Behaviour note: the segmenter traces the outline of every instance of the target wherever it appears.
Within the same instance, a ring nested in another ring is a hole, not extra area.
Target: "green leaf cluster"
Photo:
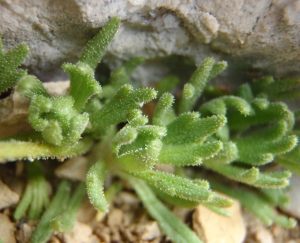
[[[214,190],[222,192],[241,201],[242,204],[268,225],[275,222],[287,227],[292,227],[295,221],[276,215],[273,208],[277,206],[283,207],[287,201],[283,191],[288,185],[292,170],[299,174],[300,149],[297,143],[296,117],[286,104],[276,99],[287,97],[291,91],[293,97],[299,97],[292,89],[299,85],[298,80],[276,81],[268,77],[251,84],[244,84],[237,91],[225,95],[221,92],[217,92],[217,97],[201,104],[199,98],[206,95],[208,82],[227,67],[226,62],[215,62],[213,58],[207,58],[196,70],[188,82],[184,85],[181,97],[176,97],[170,92],[178,82],[177,78],[171,76],[164,79],[157,85],[158,91],[152,88],[139,87],[131,82],[131,74],[137,66],[143,62],[143,58],[136,58],[128,61],[113,71],[106,85],[101,86],[94,76],[95,69],[117,30],[120,22],[119,18],[112,18],[97,36],[88,43],[81,56],[76,64],[65,63],[61,67],[70,75],[70,91],[64,96],[51,96],[36,77],[23,73],[18,77],[16,68],[24,58],[27,49],[23,45],[0,57],[0,76],[3,63],[9,63],[10,67],[5,72],[5,81],[0,82],[4,90],[16,84],[16,91],[30,100],[28,119],[35,133],[7,138],[0,142],[0,160],[32,159],[49,157],[62,159],[88,152],[90,167],[86,180],[86,189],[88,197],[97,210],[108,213],[111,199],[107,199],[109,190],[105,191],[105,180],[110,173],[129,182],[136,191],[152,217],[158,221],[164,231],[176,242],[202,242],[157,199],[155,194],[163,200],[173,204],[191,208],[201,204],[215,212],[229,217],[226,207],[232,206],[232,200],[218,195]],[[60,231],[70,230],[81,200],[85,193],[82,183],[69,200],[70,195],[62,192],[71,185],[64,181],[42,217],[31,242],[45,242],[53,230]],[[185,176],[185,171],[191,166],[197,166],[210,174],[219,173],[221,179],[217,182],[194,171],[192,179]],[[20,218],[30,203],[38,201],[26,192],[14,217]],[[166,164],[179,168],[180,175],[160,171],[155,168],[160,164]],[[145,103],[150,103],[156,106],[149,117],[142,112]],[[277,162],[290,170],[269,170],[269,164]],[[42,181],[31,178],[35,186],[28,185],[29,191],[39,189]],[[63,206],[69,204],[63,214],[56,208],[59,200]],[[234,185],[231,189],[221,184],[226,183],[229,178]],[[43,204],[39,200],[39,210],[33,214],[39,215]],[[215,91],[219,88],[211,86]]]
[[[0,93],[1,93],[14,86],[22,76],[26,75],[27,73],[26,71],[21,69],[17,69],[24,60],[28,54],[29,53],[29,49],[27,45],[25,44],[21,44],[13,49],[6,53],[3,53],[2,46],[2,41],[0,38],[0,78],[1,82],[0,89]]]

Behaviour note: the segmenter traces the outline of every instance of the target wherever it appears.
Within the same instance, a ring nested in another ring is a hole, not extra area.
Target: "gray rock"
[[[39,76],[43,73],[46,79],[61,78],[62,73],[58,67],[64,62],[73,62],[77,59],[84,44],[95,35],[111,16],[119,16],[123,21],[116,36],[109,47],[104,61],[111,66],[119,64],[111,59],[116,56],[118,60],[124,60],[136,56],[143,56],[149,59],[157,60],[162,57],[169,57],[166,67],[162,67],[157,76],[167,73],[175,55],[184,56],[179,60],[188,60],[197,64],[209,56],[213,56],[218,60],[224,59],[228,61],[237,78],[245,72],[255,70],[265,74],[270,73],[277,76],[287,76],[300,75],[300,46],[299,42],[300,24],[300,2],[291,0],[264,0],[258,1],[226,0],[222,1],[212,0],[96,0],[30,0],[26,1],[16,0],[2,0],[0,4],[0,31],[5,49],[9,49],[22,42],[26,42],[31,50],[30,56],[26,59],[24,66]]]
[[[300,219],[300,206],[299,208],[300,202],[300,195],[299,191],[300,185],[300,176],[298,175],[293,174],[290,182],[291,188],[288,195],[290,199],[290,203],[288,207],[284,209],[286,211],[294,217],[298,219]]]

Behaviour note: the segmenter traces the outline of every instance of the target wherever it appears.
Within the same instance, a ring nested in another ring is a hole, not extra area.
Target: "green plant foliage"
[[[189,242],[198,243],[202,242],[193,231],[192,231],[181,221],[173,214],[156,198],[154,193],[151,190],[146,183],[140,180],[126,176],[126,179],[130,182],[133,187],[149,213],[153,218],[157,220],[160,226],[163,230],[174,242],[181,243]]]
[[[51,226],[55,231],[59,232],[63,232],[72,230],[74,226],[76,217],[77,216],[77,212],[81,205],[83,199],[86,193],[85,187],[85,183],[80,183],[71,197],[68,203],[68,206],[64,212],[55,218],[51,220]]]
[[[43,208],[47,207],[49,203],[49,198],[47,192],[46,180],[43,176],[41,165],[38,160],[31,163],[27,163],[28,178],[28,182],[23,196],[14,213],[14,218],[18,220],[24,215],[25,211],[29,208],[28,213],[28,220],[38,220]]]
[[[92,168],[91,167],[87,175],[86,183],[87,187],[87,191],[90,201],[94,206],[97,210],[104,212],[108,212],[108,208],[109,206],[105,197],[103,190],[104,181],[106,176],[107,172],[106,164],[102,161],[98,161]]]
[[[51,226],[51,221],[55,218],[59,216],[67,207],[70,195],[71,187],[71,183],[67,181],[62,181],[59,186],[54,197],[51,202],[47,208],[47,209],[40,219],[38,224],[31,238],[31,242],[34,243],[42,243],[46,242],[54,231],[54,230]]]
[[[249,190],[243,190],[240,188],[229,188],[219,183],[211,183],[213,188],[230,196],[239,200],[244,207],[246,208],[261,220],[265,225],[270,226],[275,222],[287,228],[293,228],[297,224],[296,220],[282,216],[277,214],[270,204],[265,200],[257,194],[252,192]]]
[[[61,66],[70,75],[70,91],[64,96],[51,96],[36,77],[22,73],[16,69],[28,52],[27,47],[22,45],[0,57],[1,88],[4,90],[16,84],[15,90],[29,100],[28,120],[35,132],[2,139],[0,143],[0,160],[5,162],[21,159],[52,158],[61,159],[87,153],[90,167],[86,179],[86,190],[90,201],[98,211],[107,213],[113,196],[123,187],[119,182],[105,188],[107,175],[119,177],[131,184],[151,216],[158,222],[162,230],[175,242],[201,242],[197,236],[179,220],[156,198],[155,193],[163,200],[175,205],[192,208],[200,204],[221,215],[231,216],[225,209],[233,204],[231,199],[216,195],[215,190],[220,191],[238,200],[266,224],[278,223],[286,227],[293,227],[296,221],[278,215],[273,207],[284,207],[288,201],[284,193],[292,172],[300,173],[299,164],[300,150],[297,144],[299,132],[296,119],[300,117],[299,112],[295,114],[278,98],[299,97],[296,89],[300,83],[295,79],[278,82],[269,77],[250,84],[243,84],[237,91],[225,92],[215,85],[208,85],[209,81],[227,67],[226,62],[215,62],[213,58],[207,58],[196,70],[190,79],[184,86],[180,98],[170,93],[179,81],[177,77],[169,76],[156,85],[157,90],[140,86],[131,81],[131,75],[134,69],[143,62],[143,58],[138,57],[125,62],[111,73],[106,84],[99,84],[94,75],[95,69],[117,30],[120,22],[119,18],[112,18],[97,36],[88,43],[77,64],[66,63]],[[32,242],[45,242],[54,231],[64,231],[72,229],[75,216],[85,192],[84,184],[80,184],[71,197],[71,183],[63,181],[41,219],[32,237]],[[36,211],[29,210],[29,216],[36,219],[44,205],[39,197],[32,196],[34,190],[40,190],[42,178],[37,179],[29,174],[29,184],[15,213],[17,220],[23,215],[28,207],[36,207]],[[179,175],[165,173],[155,169],[158,164],[167,164],[173,166]],[[143,105],[150,102],[156,108],[145,115],[142,111]],[[269,169],[269,165],[276,162],[289,170]],[[196,166],[202,168],[187,175],[188,166]],[[214,182],[214,176],[220,179],[218,183]]]
[[[281,81],[275,81],[273,77],[269,76],[262,78],[251,84],[251,89],[252,87],[253,93],[257,96],[265,96],[271,99],[279,100],[288,99],[300,98],[300,94],[299,90],[295,90],[294,88],[300,84],[300,79],[297,78],[280,80]]]
[[[48,144],[36,142],[16,141],[17,140],[4,141],[0,142],[0,161],[13,161],[22,159],[26,159],[31,161],[34,159],[58,158],[62,159],[86,153],[91,147],[94,141],[88,138],[84,138],[77,143],[74,147],[64,146],[55,146]]]
[[[2,50],[2,42],[0,38],[0,89],[0,93],[14,86],[22,76],[26,75],[27,72],[23,70],[17,69],[16,68],[21,64],[28,54],[29,53],[29,49],[27,45],[25,44],[21,44],[8,52],[4,54]]]
[[[179,114],[180,113],[187,112],[193,109],[194,105],[201,95],[204,89],[208,82],[220,72],[226,68],[227,64],[226,62],[222,62],[214,64],[214,62],[213,58],[207,58],[197,69],[192,76],[189,82],[184,86],[183,91],[182,98],[180,102]]]
[[[89,41],[84,50],[80,58],[79,59],[80,62],[85,63],[91,67],[92,69],[96,68],[103,55],[106,48],[113,38],[119,26],[120,22],[120,21],[117,17],[113,17],[103,28],[101,32],[90,41]]]

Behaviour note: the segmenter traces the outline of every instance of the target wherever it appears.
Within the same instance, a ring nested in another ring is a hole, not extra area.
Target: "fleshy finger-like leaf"
[[[26,57],[28,55],[29,51],[29,49],[27,45],[25,44],[21,44],[1,56],[0,61],[0,72],[5,72],[12,71],[18,67]]]
[[[284,189],[262,188],[261,187],[260,192],[264,197],[265,200],[271,205],[275,206],[279,206],[283,208],[285,208],[289,205],[290,201],[290,199],[287,194],[285,189],[283,188]]]
[[[20,45],[11,50],[3,55],[0,55],[0,78],[1,82],[0,89],[0,93],[11,87],[12,87],[17,83],[18,79],[22,77],[24,74],[25,76],[27,72],[22,70],[15,70],[22,62],[25,59],[29,52],[29,47],[25,44],[20,44]],[[1,43],[1,48],[2,48],[2,41]],[[1,49],[1,53],[2,53],[2,49]]]
[[[34,160],[32,159],[58,158],[62,159],[76,155],[82,154],[86,152],[92,147],[93,141],[88,138],[84,138],[78,142],[75,146],[71,147],[67,145],[68,146],[56,146],[45,144],[32,142],[10,141],[6,141],[0,142],[0,162],[13,161],[23,159]]]
[[[166,116],[168,111],[171,109],[172,105],[174,102],[174,96],[169,93],[164,93],[160,98],[156,106],[152,121],[154,125],[163,126],[167,124],[163,123],[166,121],[165,116]]]
[[[238,113],[227,114],[229,115],[227,117],[229,126],[232,129],[245,129],[253,125],[261,125],[274,122],[277,122],[281,120],[285,120],[288,126],[288,130],[292,129],[294,125],[294,116],[293,114],[284,103],[279,102],[277,103],[270,103],[266,108],[262,109],[260,108],[262,107],[253,107],[255,113],[252,115],[246,116],[246,117]]]
[[[75,65],[66,63],[61,67],[66,71],[67,71],[70,76],[70,94],[74,99],[75,100],[74,107],[80,112],[82,111],[86,103],[91,96],[100,93],[101,89],[100,85],[98,83],[94,78],[94,73],[93,69],[91,69],[89,65],[80,62]]]
[[[300,155],[300,145],[298,144],[294,149],[287,153],[276,156],[276,162],[280,164],[286,168],[290,170],[294,173],[300,174],[300,159],[299,161]]]
[[[289,180],[291,176],[291,173],[288,171],[281,171],[283,172],[264,173],[259,173],[259,177],[258,178],[253,185],[254,186],[262,188],[283,188],[289,185]]]
[[[96,68],[104,53],[104,52],[108,45],[112,40],[115,34],[119,27],[120,22],[119,18],[115,17],[114,17],[109,20],[109,21],[102,29],[100,33],[91,40],[89,41],[84,50],[79,60],[81,62],[88,64],[92,69]]]
[[[120,130],[115,136],[112,141],[113,151],[117,156],[122,145],[123,145],[132,143],[136,138],[138,134],[138,130],[130,126],[126,126]]]
[[[46,181],[43,175],[41,166],[39,161],[35,161],[33,162],[27,162],[26,165],[28,173],[28,182],[24,193],[14,213],[14,218],[18,220],[24,215],[26,210],[28,209],[28,220],[37,220],[39,217],[44,207],[47,207],[49,203],[49,197],[48,195]]]
[[[251,86],[252,89],[255,94],[258,95],[262,93],[266,94],[269,98],[274,99],[289,99],[297,97],[299,97],[299,92],[295,91],[296,87],[300,85],[300,79],[295,78],[287,79],[276,81],[272,78],[274,77],[267,76],[257,81],[252,83]]]
[[[64,232],[72,230],[75,224],[75,222],[78,210],[80,207],[83,199],[86,193],[85,187],[84,183],[80,183],[77,187],[75,191],[69,200],[67,209],[58,216],[51,220],[51,225],[53,229],[57,232]]]
[[[118,158],[117,162],[119,167],[123,170],[132,172],[143,171],[152,169],[153,165],[158,162],[158,157],[161,150],[162,144],[161,139],[165,134],[165,128],[152,125],[145,125],[137,128],[138,135],[135,140],[130,143],[122,145],[119,150],[118,154]]]
[[[100,211],[105,213],[109,211],[109,206],[105,197],[104,192],[104,182],[106,178],[107,171],[107,167],[104,161],[99,161],[93,166],[88,171],[86,179],[87,193],[89,197],[90,201],[96,209]]]
[[[260,172],[258,168],[253,167],[249,169],[242,168],[232,165],[214,165],[216,166],[207,167],[214,171],[225,176],[230,179],[245,183],[255,187],[266,188],[280,188],[285,187],[289,184],[288,180],[290,177],[290,173],[286,171],[281,172],[265,173]]]
[[[202,159],[207,159],[217,154],[221,150],[223,146],[222,142],[218,141],[216,142],[201,144],[195,144],[173,145],[164,145],[159,156],[159,162],[163,164],[172,164],[176,166],[198,165],[202,163]]]
[[[170,174],[157,171],[143,171],[145,172],[133,173],[134,176],[145,181],[149,184],[157,188],[165,193],[169,195],[174,196],[192,201],[203,202],[208,200],[212,193],[210,190],[190,180]]]
[[[209,166],[220,164],[227,164],[232,162],[238,159],[238,150],[235,143],[231,142],[223,142],[223,149],[220,151],[214,156],[210,158],[207,158],[203,160],[204,166],[208,165]]]
[[[51,97],[42,84],[43,83],[34,76],[30,75],[26,75],[20,79],[16,88],[17,93],[18,92],[25,97],[29,99],[36,95],[39,95],[49,98]]]
[[[158,92],[158,97],[159,97],[165,93],[168,92],[172,92],[172,91],[176,86],[178,84],[179,80],[176,76],[168,76],[162,79],[157,82],[155,88]]]
[[[70,196],[71,186],[70,182],[66,181],[62,181],[59,186],[54,197],[51,202],[44,214],[42,216],[35,230],[32,235],[31,240],[32,243],[45,243],[50,237],[54,230],[52,229],[51,224],[51,220],[59,215],[67,207],[67,203],[69,199]]]
[[[219,164],[219,165],[210,166],[206,166],[209,168],[216,172],[217,172],[231,179],[249,184],[252,184],[258,179],[259,175],[259,171],[258,169],[254,167],[249,169],[240,168],[236,166],[230,165]]]
[[[262,136],[260,139],[250,137],[249,139],[245,138],[238,139],[236,142],[239,153],[239,161],[255,165],[263,164],[271,162],[274,158],[274,156],[288,152],[296,146],[298,141],[295,135],[285,136],[278,140],[274,141],[264,141]]]
[[[187,243],[185,242],[194,243],[202,243],[202,242],[193,231],[192,231],[181,221],[173,214],[169,210],[169,209],[162,204],[155,196],[151,189],[147,185],[147,184],[140,180],[127,176],[125,177],[130,183],[142,201],[148,212],[158,223],[165,234],[169,236],[174,243]]]
[[[270,226],[275,222],[281,225],[286,228],[293,228],[297,222],[292,218],[286,218],[288,217],[278,215],[272,207],[266,203],[263,199],[253,192],[240,189],[236,188],[228,187],[219,183],[211,182],[212,188],[216,190],[226,194],[233,198],[235,198],[240,201],[243,206],[251,212],[262,221],[265,225]]]
[[[222,115],[217,116],[213,116],[205,118],[199,119],[199,113],[186,113],[181,115],[171,123],[167,127],[167,135],[163,139],[164,144],[179,144],[194,143],[198,143],[202,142],[205,138],[219,130],[223,126],[225,125],[226,121],[226,117]]]
[[[204,116],[213,114],[218,115],[225,115],[227,111],[227,109],[233,109],[231,108],[238,110],[241,114],[245,116],[250,114],[252,108],[251,107],[249,103],[245,100],[241,98],[233,96],[223,96],[221,97],[205,103],[199,110],[200,113]]]
[[[141,107],[145,103],[150,101],[156,97],[156,93],[153,89],[147,88],[133,90],[132,86],[128,85],[124,85],[109,102],[104,105],[102,109],[95,113],[91,114],[91,120],[94,130],[110,125],[116,124],[127,121],[129,113],[133,110]]]
[[[274,142],[280,140],[283,136],[287,134],[288,130],[288,128],[287,123],[283,120],[281,121],[280,121],[276,124],[274,126],[270,126],[262,129],[257,130],[246,136],[244,138],[248,140],[267,141]]]
[[[209,80],[208,79],[213,68],[213,64],[214,62],[213,58],[207,58],[196,70],[193,74],[188,84],[186,84],[183,90],[183,95],[180,102],[179,107],[179,112],[182,113],[186,112],[191,111],[197,100],[201,95],[204,88]]]

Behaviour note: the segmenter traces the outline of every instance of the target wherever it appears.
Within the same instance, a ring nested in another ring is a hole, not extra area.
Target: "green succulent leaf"
[[[223,96],[221,97],[213,100],[205,103],[205,104],[200,107],[199,111],[203,116],[212,115],[212,114],[217,115],[226,115],[227,109],[235,109],[245,116],[249,115],[252,109],[249,103],[245,100],[241,98],[233,96]]]
[[[283,208],[287,207],[289,204],[290,200],[288,196],[287,195],[285,188],[283,189],[264,188],[262,188],[261,187],[260,192],[267,203],[274,206],[279,206]]]
[[[209,165],[207,166],[211,166],[221,164],[228,164],[238,159],[238,150],[235,143],[231,142],[223,142],[223,148],[215,155],[213,157],[207,158],[203,160],[204,166]]]
[[[249,184],[253,184],[258,180],[259,174],[259,169],[254,167],[250,168],[251,169],[246,169],[231,165],[218,164],[220,165],[208,166],[207,164],[207,167],[231,179],[245,183]]]
[[[251,102],[253,100],[254,96],[251,88],[249,84],[247,83],[242,85],[238,88],[237,95],[237,96],[247,101],[247,102]]]
[[[75,100],[70,96],[61,96],[50,98],[45,97],[41,95],[37,95],[32,98],[31,103],[29,109],[28,119],[33,128],[37,131],[41,131],[44,139],[50,144],[57,145],[66,145],[73,146],[81,139],[81,135],[84,131],[87,126],[89,121],[89,117],[87,113],[80,114],[74,107]]]
[[[276,162],[295,173],[300,174],[300,159],[299,161],[300,155],[300,148],[299,143],[294,149],[287,153],[276,156]]]
[[[291,176],[291,172],[287,171],[283,171],[281,172],[263,173],[259,173],[259,176],[257,180],[253,185],[257,187],[266,188],[283,188],[289,185],[289,180]]]
[[[294,115],[283,102],[279,102],[277,103],[270,103],[264,108],[258,106],[253,105],[254,114],[246,117],[239,113],[232,113],[227,115],[228,122],[229,128],[242,130],[254,125],[261,125],[271,123],[278,122],[282,120],[286,121],[288,127],[288,131],[292,129],[294,125]]]
[[[183,90],[183,95],[180,101],[179,108],[179,112],[182,113],[186,112],[191,111],[195,104],[197,100],[201,95],[204,88],[209,80],[208,79],[213,68],[214,62],[213,58],[207,58],[195,71],[190,79],[188,84],[186,84]]]
[[[80,62],[88,64],[92,69],[96,68],[104,53],[108,45],[112,40],[118,28],[120,23],[120,19],[116,17],[114,17],[109,20],[109,22],[102,28],[101,32],[88,42],[80,58],[79,59]]]
[[[251,83],[251,88],[256,96],[261,96],[259,95],[264,94],[268,97],[272,99],[281,100],[286,99],[299,98],[299,91],[295,90],[295,89],[300,83],[300,79],[295,78],[291,78],[277,81],[275,81],[273,77],[269,76],[260,79],[255,82]]]
[[[136,67],[144,61],[144,59],[142,58],[135,58],[126,62],[112,72],[109,80],[109,84],[103,87],[103,91],[101,94],[101,98],[112,98],[116,93],[123,85],[127,85],[132,83],[130,75]]]
[[[86,181],[87,193],[91,203],[93,204],[96,209],[100,211],[105,213],[109,211],[109,206],[105,197],[104,192],[104,182],[106,177],[107,171],[107,167],[104,161],[99,161],[93,166],[88,170]]]
[[[166,125],[174,119],[174,112],[170,114],[169,110],[170,111],[172,112],[171,108],[174,102],[174,96],[169,93],[164,93],[160,98],[156,106],[152,121],[153,125],[164,126]],[[166,119],[166,116],[168,118],[170,119]]]
[[[80,112],[82,111],[85,106],[86,103],[90,97],[96,94],[100,93],[101,89],[100,85],[98,83],[94,78],[94,72],[89,65],[79,62],[75,65],[69,64],[67,63],[63,64],[62,68],[66,71],[67,71],[70,76],[70,94],[74,99],[75,100],[74,107]]]
[[[136,128],[137,135],[135,139],[129,143],[121,145],[117,153],[118,161],[117,165],[123,170],[133,172],[149,170],[158,162],[158,157],[160,153],[162,145],[161,139],[165,134],[165,128],[160,127],[151,125],[147,125]],[[126,126],[124,130],[128,130]],[[134,133],[131,134],[134,135]]]
[[[193,243],[200,243],[202,242],[192,230],[191,230],[181,221],[166,207],[157,199],[155,195],[147,185],[146,183],[140,180],[127,176],[126,175],[126,180],[128,180],[142,201],[148,212],[158,223],[165,234],[169,236],[171,240],[175,243],[184,243],[188,242]]]
[[[91,114],[90,118],[92,123],[93,129],[96,130],[100,129],[109,125],[117,124],[122,122],[126,122],[131,111],[140,107],[145,103],[149,102],[156,97],[156,91],[150,88],[144,88],[133,90],[133,87],[129,85],[123,85],[120,89],[112,99],[101,108],[98,112]]]
[[[180,101],[179,108],[179,113],[183,113],[186,112],[191,111],[199,97],[200,97],[205,87],[210,79],[214,78],[215,76],[226,68],[227,64],[226,62],[221,62],[214,64],[214,59],[212,58],[207,58],[203,63],[199,65],[199,66],[193,74],[188,83],[184,86],[183,91],[182,97]]]
[[[42,212],[43,208],[47,207],[49,203],[49,197],[47,193],[47,188],[46,181],[43,175],[42,169],[39,161],[35,161],[31,163],[29,161],[26,165],[29,176],[25,191],[14,213],[14,217],[17,221],[22,217],[28,208],[28,220],[37,220]]]
[[[62,181],[59,186],[54,197],[47,208],[45,212],[42,216],[35,230],[32,235],[31,240],[32,243],[45,243],[49,239],[51,235],[54,231],[52,227],[51,226],[51,220],[56,217],[60,215],[67,206],[68,200],[69,202],[71,187],[71,183],[67,181]]]
[[[172,92],[173,88],[174,90],[176,86],[179,82],[179,81],[178,77],[174,76],[168,76],[162,79],[157,82],[155,88],[158,92],[158,97],[162,96],[164,93],[168,92]]]
[[[197,165],[201,164],[203,159],[207,159],[217,154],[223,147],[223,143],[219,141],[209,143],[201,144],[195,144],[173,145],[174,144],[167,145],[163,145],[161,152],[158,159],[160,163],[165,164],[171,164],[177,166]]]
[[[216,165],[209,167],[208,165],[207,167],[216,172],[225,176],[230,179],[245,183],[255,187],[266,188],[279,188],[286,187],[289,183],[289,179],[291,175],[288,171],[268,173],[264,173],[260,172],[258,168],[254,167],[247,169],[232,165],[223,165]]]
[[[18,81],[18,79],[27,74],[27,72],[22,70],[15,70],[24,60],[28,54],[29,53],[29,49],[27,45],[25,44],[20,44],[20,45],[11,50],[4,54],[0,55],[0,78],[1,82],[0,89],[0,93],[14,86]],[[1,45],[0,46],[1,50],[0,51],[2,54],[2,42],[0,38]]]
[[[33,142],[15,141],[16,140],[8,141],[4,141],[0,142],[0,161],[2,162],[19,160],[26,159],[30,160],[37,159],[55,158],[62,159],[70,157],[77,155],[83,154],[89,150],[93,144],[93,141],[89,138],[84,138],[78,142],[75,146],[71,147],[67,145],[65,146],[58,146],[50,145],[42,143]]]
[[[68,206],[65,211],[64,211],[58,216],[51,220],[51,226],[55,232],[64,232],[72,230],[75,224],[77,213],[80,207],[84,197],[86,194],[85,186],[84,183],[80,183],[71,197],[68,203]]]
[[[296,135],[285,136],[278,140],[272,141],[265,140],[265,142],[262,136],[259,140],[257,137],[245,137],[237,140],[236,143],[239,153],[239,161],[250,164],[255,165],[259,165],[268,163],[273,160],[275,155],[283,154],[292,150],[296,146],[298,141]]]
[[[207,137],[218,131],[221,127],[225,125],[226,121],[226,117],[222,115],[214,116],[209,117],[200,119],[199,117],[199,113],[194,112],[192,113],[185,113],[181,115],[171,123],[167,127],[167,135],[163,139],[163,144],[177,144],[196,143],[200,143],[204,141]]]
[[[122,145],[130,144],[137,138],[138,134],[138,132],[136,128],[130,126],[126,126],[118,132],[112,140],[113,152],[118,155],[119,153],[119,151]]]
[[[262,221],[265,225],[269,226],[273,224],[274,222],[286,228],[292,228],[296,225],[296,221],[292,218],[288,218],[285,216],[278,215],[272,207],[264,201],[261,197],[254,193],[250,191],[231,187],[230,188],[226,186],[219,183],[211,183],[212,189],[219,191],[228,195],[233,198],[235,198],[240,201],[243,206],[251,212]]]
[[[1,93],[12,87],[17,84],[18,80],[24,76],[28,75],[27,74],[27,71],[23,70],[20,70],[16,69],[16,70],[4,73],[0,72],[0,81],[1,79],[0,88],[0,93]]]
[[[222,62],[218,62],[214,64],[211,71],[210,72],[210,76],[209,74],[208,80],[210,80],[217,76],[220,73],[226,69],[227,67],[228,66],[226,61],[220,61]]]
[[[187,200],[199,202],[204,202],[208,200],[212,193],[210,190],[202,186],[191,180],[170,174],[158,171],[145,171],[132,174],[136,177],[145,181],[150,185],[158,189],[171,196],[176,196]]]
[[[30,99],[34,96],[38,95],[43,96],[47,98],[50,98],[50,96],[44,87],[41,81],[34,76],[30,75],[25,75],[27,76],[23,76],[19,81],[16,88],[16,91],[25,97],[29,99]]]

